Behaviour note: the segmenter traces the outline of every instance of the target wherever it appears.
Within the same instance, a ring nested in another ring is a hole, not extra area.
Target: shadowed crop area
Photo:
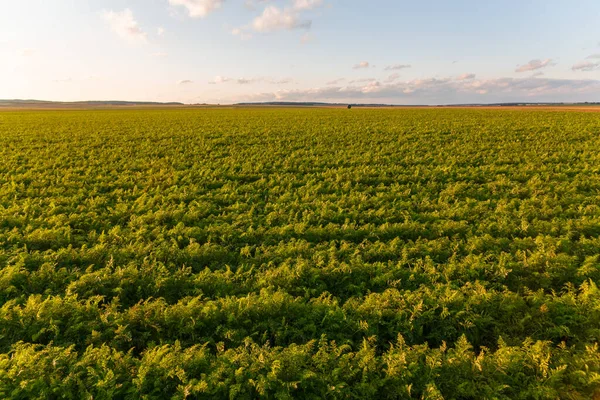
[[[146,399],[183,398],[425,399],[587,399],[600,397],[600,290],[600,117],[586,112],[455,109],[254,109],[54,111],[9,111],[0,113],[0,398]]]

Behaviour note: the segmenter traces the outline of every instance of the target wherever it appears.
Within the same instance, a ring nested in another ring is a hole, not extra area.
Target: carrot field
[[[257,399],[587,399],[600,397],[600,182],[600,114],[572,111],[465,109],[216,109],[27,111],[0,111],[0,398],[33,399]]]

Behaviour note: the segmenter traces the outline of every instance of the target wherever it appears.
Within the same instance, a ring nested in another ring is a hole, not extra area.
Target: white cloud
[[[324,0],[290,0],[288,7],[280,7],[276,5],[268,5],[275,0],[246,0],[245,4],[247,8],[254,9],[260,5],[266,5],[261,14],[255,17],[252,23],[242,28],[233,29],[232,34],[242,37],[247,29],[251,29],[257,32],[267,33],[279,31],[299,29],[310,29],[312,25],[312,20],[302,18],[303,13],[323,5]],[[300,42],[304,44],[312,40],[312,36],[307,33],[301,37]]]
[[[394,64],[396,65],[391,65],[386,67],[385,70],[388,71],[396,70],[400,70],[408,68],[411,68],[411,65],[405,64]]]
[[[343,78],[338,78],[340,79],[331,80],[333,81],[329,81],[325,84],[330,85],[337,85],[345,81],[347,79]]]
[[[535,59],[530,61],[526,64],[520,66],[514,71],[517,72],[525,72],[537,70],[541,69],[546,67],[555,65],[555,64],[552,59],[546,59],[542,60],[538,59]]]
[[[204,17],[221,7],[225,0],[169,0],[169,4],[176,6],[182,6],[186,8],[189,16],[193,18]]]
[[[307,20],[304,21],[300,20],[298,14],[292,10],[279,8],[274,6],[269,6],[264,9],[262,14],[254,19],[252,25],[255,30],[259,32],[272,32],[281,30],[304,29],[310,29],[312,22]]]
[[[353,69],[365,69],[370,68],[370,63],[367,61],[363,61],[353,66]]]
[[[158,27],[157,30],[157,35],[159,36],[163,36],[165,33],[165,28],[161,27]]]
[[[319,7],[323,4],[323,0],[294,0],[293,3],[293,8],[300,11],[309,10]]]
[[[110,11],[104,11],[102,16],[105,21],[110,27],[112,31],[122,38],[130,42],[146,42],[147,34],[140,28],[138,23],[135,19],[131,10],[128,8],[120,12]]]
[[[252,38],[252,34],[248,33],[244,28],[235,28],[231,30],[231,34],[238,37],[243,40],[248,40]]]
[[[595,53],[597,54],[593,54],[587,57],[587,59],[600,59],[600,53]]]
[[[216,76],[213,80],[208,83],[211,84],[220,84],[228,82],[232,80],[233,79],[221,76]]]
[[[475,79],[476,75],[472,73],[466,73],[457,77],[457,80],[462,81],[466,80],[470,80]]]
[[[590,97],[594,97],[600,95],[600,80],[578,80],[534,78],[510,78],[459,80],[448,78],[427,78],[413,80],[405,82],[383,83],[376,81],[372,81],[364,85],[342,85],[303,89],[283,89],[275,92],[258,94],[247,99],[253,101],[342,101],[387,102],[440,104],[449,103],[481,102],[550,101],[584,101]]]
[[[184,85],[191,84],[194,82],[191,80],[187,80],[187,79],[185,80],[181,80],[176,83],[179,85]]]
[[[573,65],[572,70],[575,71],[583,71],[587,72],[591,71],[600,70],[600,62],[583,61]]]
[[[378,80],[374,78],[363,78],[361,79],[352,80],[348,82],[349,84],[360,83],[368,83],[373,82]]]
[[[289,78],[285,78],[281,79],[266,79],[266,83],[267,82],[274,85],[282,85],[289,84],[294,82],[293,79]]]
[[[154,57],[161,58],[167,57],[168,54],[164,52],[154,52],[156,53],[152,53],[153,58]]]
[[[208,84],[214,84],[235,83],[241,85],[245,85],[257,83],[262,82],[277,85],[281,85],[288,84],[293,82],[293,80],[289,78],[277,79],[260,77],[256,78],[233,78],[221,76],[217,76]]]
[[[396,81],[400,78],[400,74],[398,73],[394,73],[390,75],[389,76],[385,82],[388,83],[394,82]]]

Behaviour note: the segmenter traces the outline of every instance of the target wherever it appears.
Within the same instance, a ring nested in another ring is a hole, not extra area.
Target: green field
[[[0,398],[35,399],[293,398],[314,399],[588,399],[600,397],[600,176],[600,114],[569,111],[520,111],[461,109],[254,109],[55,111],[9,111],[0,113]]]

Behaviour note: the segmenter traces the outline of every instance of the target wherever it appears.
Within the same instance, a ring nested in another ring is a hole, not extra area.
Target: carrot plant
[[[0,112],[0,397],[20,399],[306,398],[459,399],[587,399],[600,397],[600,167],[600,120],[595,113],[458,109],[371,110],[313,109],[168,110]]]

